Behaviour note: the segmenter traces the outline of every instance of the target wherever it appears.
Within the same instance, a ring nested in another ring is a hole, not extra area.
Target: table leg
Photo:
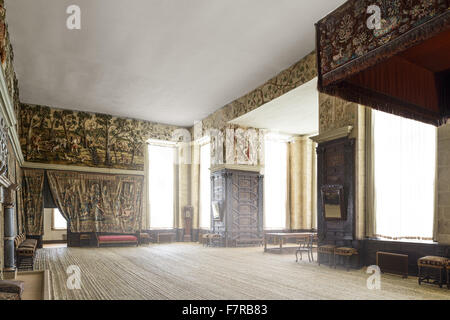
[[[280,250],[280,252],[282,252],[283,240],[283,239],[281,236],[279,240],[280,242],[280,246],[279,244]]]

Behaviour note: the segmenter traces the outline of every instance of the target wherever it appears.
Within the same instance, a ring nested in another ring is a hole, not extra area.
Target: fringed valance
[[[450,114],[450,0],[350,0],[321,20],[316,24],[318,71],[318,87],[319,91],[380,110],[436,125],[444,123]],[[379,11],[380,25],[375,23]]]

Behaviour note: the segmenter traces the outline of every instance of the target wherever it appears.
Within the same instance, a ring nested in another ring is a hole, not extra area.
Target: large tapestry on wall
[[[25,161],[69,165],[76,165],[133,170],[144,170],[144,143],[150,138],[164,140],[171,140],[174,135],[174,131],[181,128],[175,126],[165,125],[141,120],[129,119],[102,114],[56,109],[44,106],[22,104],[20,109],[19,122],[19,137]]]
[[[44,181],[44,170],[24,169],[23,168],[22,189],[23,208],[25,215],[25,230],[27,235],[34,235],[38,236],[43,234],[43,198],[42,193]]]
[[[142,210],[143,176],[99,174],[95,173],[87,173],[60,171],[47,171],[48,182],[55,202],[62,214],[67,220],[71,232],[99,232],[122,233],[134,233],[140,229]]]
[[[312,52],[290,67],[280,73],[256,89],[224,106],[196,125],[201,127],[199,132],[195,132],[196,138],[203,136],[209,129],[215,129],[222,130],[228,127],[228,121],[232,120],[249,112],[273,100],[311,80],[317,76],[316,58],[316,53]]]
[[[25,223],[26,219],[24,214],[23,205],[23,196],[22,189],[20,189],[16,191],[16,205],[17,227],[17,233],[23,233],[26,231],[25,228]],[[15,166],[16,164],[16,183],[21,186],[23,185],[22,169],[20,167],[18,162],[16,161]]]

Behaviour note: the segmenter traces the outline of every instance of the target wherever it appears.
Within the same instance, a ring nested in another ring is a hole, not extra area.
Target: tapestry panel
[[[225,128],[229,127],[228,122],[249,112],[256,109],[261,106],[306,83],[317,76],[316,55],[315,50],[293,65],[251,92],[235,100],[216,111],[201,121],[201,125],[197,124],[203,131],[201,136],[205,135],[208,130],[212,128],[224,131]]]
[[[43,234],[43,198],[42,194],[44,179],[44,170],[27,169],[23,169],[22,188],[23,208],[25,215],[25,230],[27,235],[39,236]]]
[[[68,222],[71,232],[98,232],[121,233],[134,233],[140,229],[142,210],[143,176],[117,175],[60,171],[47,171],[48,182],[54,199],[60,211]]]
[[[140,120],[115,117],[110,115],[77,111],[55,109],[45,106],[22,104],[20,109],[19,122],[19,137],[25,161],[67,165],[74,165],[133,170],[144,170],[144,142],[150,138],[164,140],[172,140],[173,134],[179,127],[161,124]]]

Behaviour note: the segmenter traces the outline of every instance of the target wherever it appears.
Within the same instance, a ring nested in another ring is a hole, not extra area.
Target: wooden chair
[[[140,246],[142,244],[149,244],[151,240],[150,234],[144,231],[140,231],[142,232],[139,232],[139,242]]]
[[[37,248],[38,241],[35,239],[27,239],[25,234],[22,233],[16,236],[14,240],[15,246],[15,252],[17,264],[18,269],[33,269],[35,253]]]
[[[311,235],[303,241],[302,240],[299,244],[299,246],[296,250],[296,262],[298,262],[298,255],[300,252],[300,260],[302,260],[302,256],[303,252],[307,252],[309,262],[314,261],[313,256],[313,245],[314,237],[315,236]]]
[[[435,256],[426,256],[418,259],[418,280],[419,286],[423,282],[430,283],[430,280],[432,281],[431,283],[438,284],[442,289],[443,279],[443,275],[449,263],[449,259],[445,257]],[[433,276],[429,271],[431,269],[437,270],[439,273],[439,278]],[[447,273],[447,279],[448,277],[448,271]],[[448,278],[447,280],[447,286],[448,284]]]
[[[315,233],[312,237],[312,251],[311,255],[313,263],[314,262],[314,258],[313,255],[314,249],[318,255],[318,235],[316,234]]]

